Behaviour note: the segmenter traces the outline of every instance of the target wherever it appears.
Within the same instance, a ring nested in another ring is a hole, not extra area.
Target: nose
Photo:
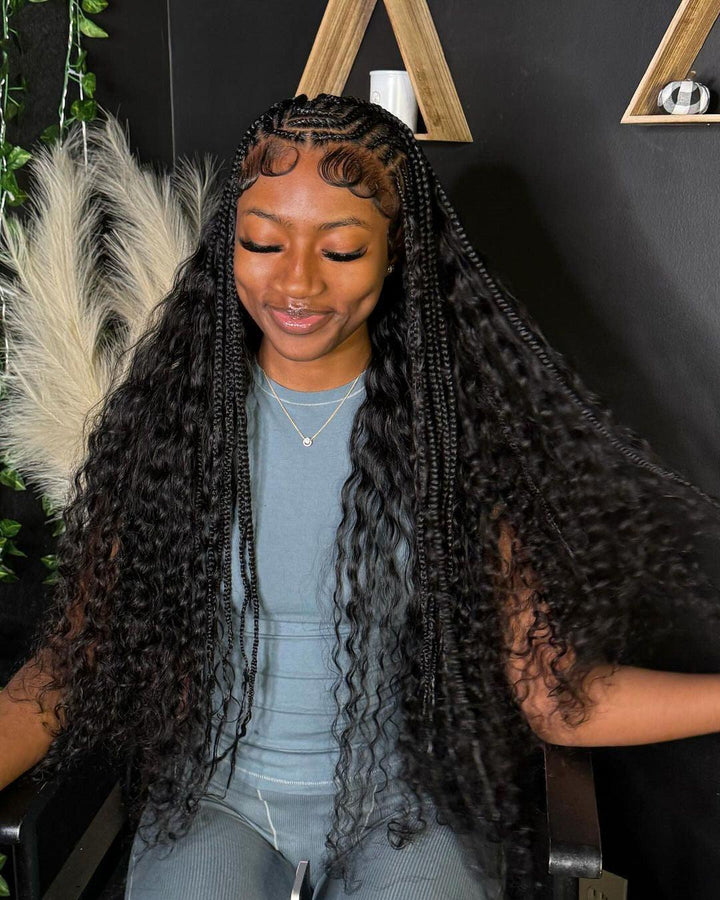
[[[304,299],[322,292],[324,285],[319,268],[312,256],[311,248],[296,247],[287,251],[283,256],[283,263],[278,272],[276,285],[278,290],[284,296],[291,299]]]

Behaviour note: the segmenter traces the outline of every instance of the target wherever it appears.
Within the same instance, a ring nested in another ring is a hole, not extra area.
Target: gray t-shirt
[[[365,396],[365,372],[333,418],[307,448],[270,389],[258,364],[253,362],[254,381],[247,398],[249,454],[257,570],[260,601],[258,662],[252,716],[247,733],[239,745],[234,776],[254,787],[290,792],[331,793],[338,746],[330,731],[335,709],[332,687],[337,673],[331,655],[336,642],[332,614],[332,592],[335,581],[333,558],[336,530],[341,518],[340,490],[350,472],[349,440],[354,417]],[[353,383],[322,391],[293,391],[272,380],[273,387],[304,435],[315,435]],[[233,529],[232,596],[237,613],[244,594],[238,557],[239,535],[236,519]],[[250,605],[246,610],[245,650],[249,660],[254,630]],[[225,726],[221,747],[229,746],[236,730],[234,721]],[[350,627],[344,622],[340,630],[346,634]],[[236,673],[241,672],[238,649]]]

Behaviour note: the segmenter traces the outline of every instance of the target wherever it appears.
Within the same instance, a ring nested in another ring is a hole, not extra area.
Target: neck
[[[371,357],[370,343],[347,348],[337,348],[333,353],[309,360],[294,360],[280,355],[264,337],[257,354],[257,362],[269,378],[290,390],[307,391],[316,391],[329,390],[349,383],[366,369]]]

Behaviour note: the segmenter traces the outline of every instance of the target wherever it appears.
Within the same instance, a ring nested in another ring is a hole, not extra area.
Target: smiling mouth
[[[310,311],[294,311],[279,310],[270,306],[271,316],[278,326],[287,333],[300,334],[312,333],[323,325],[330,318],[331,312],[318,313]]]

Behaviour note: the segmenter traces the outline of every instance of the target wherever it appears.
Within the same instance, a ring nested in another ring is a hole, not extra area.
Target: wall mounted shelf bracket
[[[472,142],[472,137],[436,30],[426,0],[383,0],[405,66],[428,132],[414,134],[417,140]],[[311,98],[320,93],[341,95],[378,0],[329,0],[295,95],[305,93]]]
[[[687,77],[694,62],[720,13],[720,0],[683,0],[676,12],[621,120],[621,124],[680,124],[720,122],[720,114],[675,115],[658,111],[657,100],[660,91],[668,82],[683,80]]]

